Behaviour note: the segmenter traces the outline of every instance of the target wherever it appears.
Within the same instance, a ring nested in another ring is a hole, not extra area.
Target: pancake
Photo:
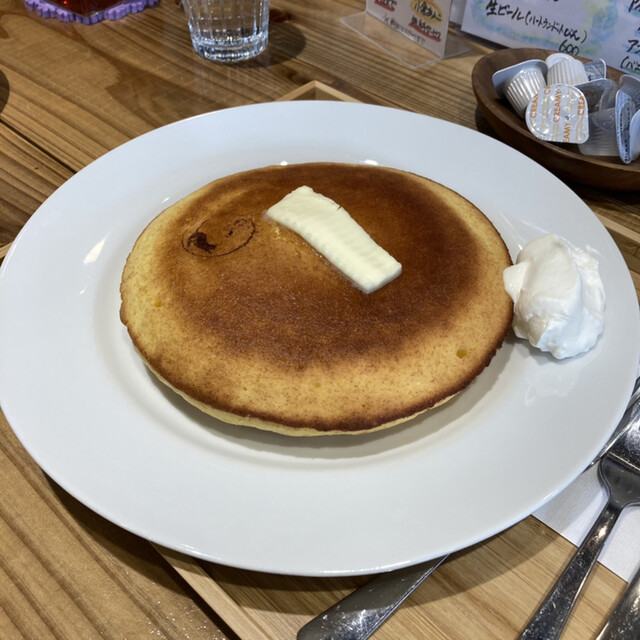
[[[470,384],[490,362],[511,326],[513,305],[503,286],[502,272],[511,262],[506,246],[489,220],[471,203],[453,191],[426,178],[390,168],[334,163],[314,163],[260,168],[218,179],[166,209],[148,225],[136,242],[126,262],[121,284],[121,318],[137,351],[154,374],[193,405],[223,421],[292,435],[361,434],[401,423],[449,399]],[[401,276],[368,295],[356,288],[300,236],[263,215],[267,209],[302,184],[342,205],[375,241],[402,264]]]

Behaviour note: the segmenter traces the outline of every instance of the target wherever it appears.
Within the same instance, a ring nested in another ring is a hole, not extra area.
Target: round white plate
[[[417,114],[366,105],[324,102],[293,102],[250,106],[215,112],[160,128],[117,148],[79,172],[44,203],[21,232],[4,263],[0,277],[0,401],[4,413],[29,453],[60,486],[104,517],[159,544],[198,557],[238,567],[277,573],[320,576],[367,573],[408,565],[474,544],[526,517],[575,478],[600,449],[621,416],[636,375],[640,341],[637,298],[627,269],[610,236],[580,199],[544,169],[509,147],[468,129]],[[490,366],[458,399],[405,425],[370,436],[297,439],[226,425],[199,413],[153,380],[134,352],[119,318],[119,280],[125,259],[138,234],[157,213],[206,182],[237,171],[277,163],[321,160],[379,164],[417,172],[447,185],[476,203],[492,220],[515,256],[523,244],[545,232],[556,232],[598,257],[607,293],[605,333],[595,348],[584,356],[560,362],[530,349],[525,343],[509,338]]]

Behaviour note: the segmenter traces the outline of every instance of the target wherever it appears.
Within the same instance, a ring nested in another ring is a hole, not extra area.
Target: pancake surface
[[[402,422],[442,402],[466,387],[489,363],[511,325],[513,304],[503,287],[502,270],[511,264],[507,249],[495,228],[475,206],[454,192],[421,176],[386,168],[332,162],[266,167],[217,179],[159,214],[141,234],[128,258],[121,283],[121,317],[136,348],[150,369],[163,381],[200,409],[225,421],[295,435],[368,432]],[[342,205],[373,239],[402,264],[401,276],[369,295],[358,290],[297,234],[265,217],[266,210],[302,184]]]

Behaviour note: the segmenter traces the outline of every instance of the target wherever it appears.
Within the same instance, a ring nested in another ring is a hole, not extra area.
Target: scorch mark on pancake
[[[213,222],[209,225],[210,219],[205,220],[199,224],[195,231],[187,230],[183,236],[182,243],[185,250],[198,257],[218,257],[226,255],[238,250],[249,242],[255,232],[255,224],[250,218],[239,218],[234,220],[221,231],[219,227],[219,223]]]

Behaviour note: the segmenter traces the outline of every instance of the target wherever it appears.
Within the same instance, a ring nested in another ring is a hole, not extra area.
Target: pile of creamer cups
[[[550,142],[576,144],[583,155],[618,157],[627,165],[640,157],[640,78],[630,75],[623,75],[618,84],[606,76],[606,64],[602,59],[584,63],[566,53],[553,53],[544,60],[531,59],[498,71],[491,77],[499,97],[505,97],[518,115],[525,120],[529,131],[538,138]]]

